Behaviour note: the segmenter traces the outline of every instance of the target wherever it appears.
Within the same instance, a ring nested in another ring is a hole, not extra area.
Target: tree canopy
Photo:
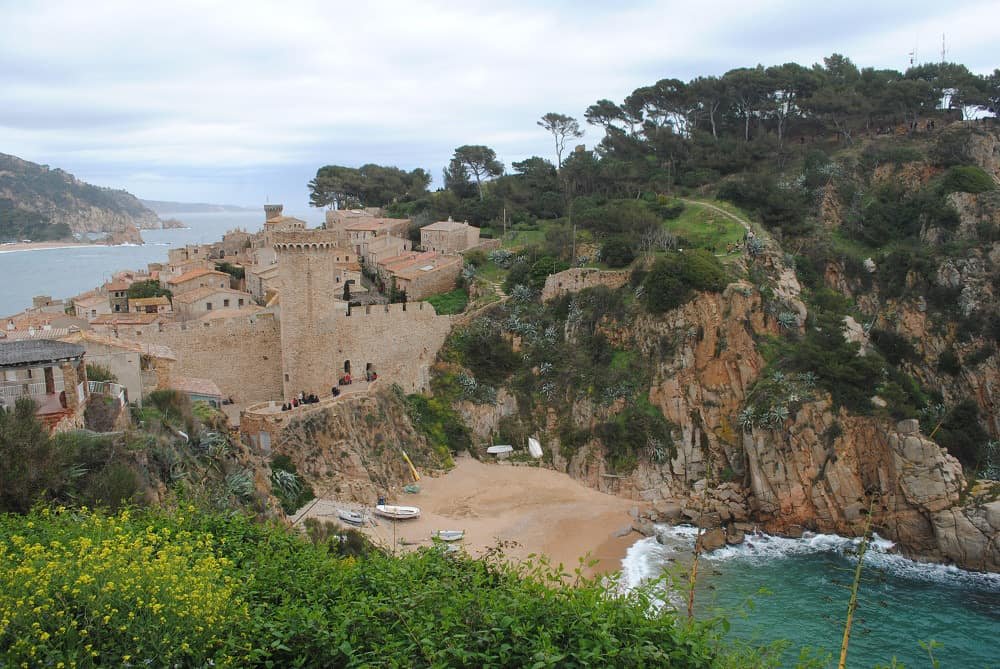
[[[310,192],[310,204],[315,207],[329,207],[346,208],[362,206],[384,206],[396,201],[414,199],[426,194],[431,180],[430,174],[420,167],[408,172],[397,167],[366,164],[358,168],[335,165],[327,165],[318,169],[316,176],[308,185]]]

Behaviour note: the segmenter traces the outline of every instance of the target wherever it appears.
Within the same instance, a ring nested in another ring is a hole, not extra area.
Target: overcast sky
[[[901,2],[843,1],[818,3],[795,0],[684,2],[472,2],[250,2],[136,2],[0,0],[4,37],[0,42],[0,151],[62,168],[96,184],[124,188],[145,198],[257,205],[269,199],[301,212],[308,200],[306,185],[320,165],[377,163],[429,169],[437,181],[455,146],[486,143],[507,164],[534,154],[553,158],[550,137],[534,122],[549,110],[581,117],[585,108],[601,97],[619,101],[634,89],[662,78],[720,74],[734,67],[795,61],[808,66],[837,51],[860,65],[904,69],[915,46],[919,61],[938,61],[944,32],[949,58],[984,74],[999,66],[1000,1]],[[584,142],[591,145],[601,138],[598,130],[588,126]]]

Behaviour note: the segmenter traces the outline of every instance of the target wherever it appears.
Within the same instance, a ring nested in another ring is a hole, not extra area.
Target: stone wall
[[[273,314],[265,313],[249,317],[143,327],[119,328],[118,337],[144,343],[162,344],[170,347],[177,359],[170,370],[173,374],[211,379],[218,385],[224,397],[232,396],[236,403],[267,400],[281,397],[281,342],[279,325]]]
[[[429,388],[430,368],[451,327],[451,317],[437,315],[431,304],[420,302],[406,304],[376,305],[351,308],[350,315],[340,314],[326,322],[301,333],[295,340],[299,350],[289,351],[289,341],[285,342],[284,371],[286,375],[287,398],[299,392],[325,394],[349,370],[354,378],[364,378],[366,370],[374,371],[382,382],[399,384],[407,393]]]
[[[604,285],[611,289],[616,289],[628,283],[630,275],[629,271],[605,271],[589,268],[573,268],[549,276],[546,280],[542,293],[542,301],[547,301],[568,292],[577,292],[600,285]]]

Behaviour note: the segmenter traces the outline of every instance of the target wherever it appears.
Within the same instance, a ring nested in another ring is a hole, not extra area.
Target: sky
[[[0,42],[0,151],[67,170],[94,184],[126,189],[142,198],[255,206],[269,200],[301,213],[308,204],[307,184],[321,165],[375,163],[430,170],[439,186],[441,171],[458,145],[486,144],[507,164],[536,154],[555,160],[552,139],[535,121],[550,111],[582,118],[586,107],[604,97],[619,102],[634,89],[669,76],[685,80],[738,67],[798,62],[808,66],[835,52],[847,55],[858,65],[904,70],[915,48],[918,62],[939,61],[944,33],[948,59],[985,74],[1000,66],[997,46],[1000,1],[892,1],[718,0],[708,5],[687,1],[426,2],[252,1],[105,2],[0,0],[4,37]],[[588,126],[582,143],[599,142],[599,129]]]

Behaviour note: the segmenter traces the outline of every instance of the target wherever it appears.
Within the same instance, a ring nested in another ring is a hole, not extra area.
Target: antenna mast
[[[946,61],[946,48],[945,35],[946,34],[942,33],[941,56],[941,62],[943,65]]]

